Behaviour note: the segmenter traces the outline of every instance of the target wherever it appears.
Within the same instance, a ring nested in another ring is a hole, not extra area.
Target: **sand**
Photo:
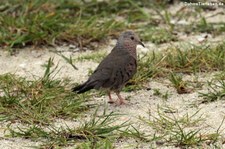
[[[201,92],[207,92],[207,81],[213,78],[218,72],[212,73],[200,73],[195,75],[184,75],[184,79],[187,81],[193,81],[197,75],[198,80],[204,84],[203,89],[198,89],[188,94],[178,94],[170,82],[167,78],[150,79],[146,86],[152,90],[146,90],[145,88],[141,90],[130,92],[122,92],[121,95],[129,97],[129,102],[127,105],[117,106],[108,105],[107,102],[108,96],[94,97],[92,101],[100,106],[99,113],[100,113],[104,110],[106,105],[108,108],[108,112],[112,111],[124,114],[116,123],[121,123],[128,120],[135,123],[135,126],[148,134],[154,133],[154,130],[150,129],[141,123],[138,117],[142,117],[149,118],[149,111],[153,115],[157,115],[157,107],[172,107],[175,111],[174,115],[179,117],[188,114],[193,114],[197,111],[199,111],[196,116],[202,117],[206,120],[194,128],[201,128],[201,133],[215,133],[222,121],[225,115],[225,101],[217,101],[205,104],[198,104],[202,99],[198,93]],[[11,73],[31,79],[42,76],[44,73],[44,69],[42,65],[46,63],[50,57],[54,58],[55,66],[58,62],[61,70],[56,77],[61,79],[68,78],[77,83],[84,82],[88,77],[89,69],[94,70],[98,64],[98,63],[91,61],[79,61],[74,64],[78,67],[78,70],[74,70],[63,58],[50,51],[61,51],[63,55],[67,56],[67,57],[71,55],[74,59],[79,56],[96,52],[87,50],[83,52],[72,45],[63,46],[54,48],[45,47],[43,48],[32,48],[30,47],[22,49],[18,49],[19,52],[12,56],[6,51],[0,49],[0,74]],[[162,51],[169,46],[173,45],[198,44],[217,44],[225,39],[225,33],[215,37],[209,34],[203,33],[195,35],[191,34],[189,35],[179,34],[179,42],[168,43],[166,44],[156,45],[152,43],[145,43],[146,48],[138,47],[138,54],[142,54],[153,50],[158,51]],[[9,149],[16,149],[31,148],[31,146],[37,146],[41,144],[41,142],[20,138],[13,138],[7,137],[8,132],[6,130],[8,122],[0,122],[0,148]],[[158,146],[154,144],[143,143],[132,139],[121,139],[116,141],[115,148],[119,149],[124,148],[155,148],[153,147],[168,149],[177,147],[171,146]],[[67,125],[71,127],[78,124],[78,122],[61,120],[59,118],[54,124],[59,127]],[[209,17],[219,12],[217,11],[211,13],[211,15],[205,14],[208,20],[217,22],[223,18],[225,14],[212,17]],[[110,52],[116,40],[112,40],[104,47],[100,48],[99,52]],[[166,100],[154,95],[154,89],[158,89],[162,93],[169,92],[169,98]],[[225,122],[221,127],[223,137],[225,137]],[[218,146],[221,148],[225,148],[225,144],[218,142]],[[202,148],[211,148],[212,146],[207,145]],[[183,6],[177,6],[178,11]],[[74,147],[65,147],[69,149]],[[174,8],[169,11],[173,12]],[[180,23],[186,23],[184,21]],[[90,111],[91,114],[94,111]],[[20,125],[15,123],[14,125]]]

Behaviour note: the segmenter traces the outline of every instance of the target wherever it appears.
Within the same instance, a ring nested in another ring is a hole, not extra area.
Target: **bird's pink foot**
[[[124,99],[120,100],[122,99],[118,99],[115,103],[118,105],[123,105],[127,104],[127,100]]]
[[[111,94],[111,92],[109,91],[108,93],[109,99],[108,103],[112,104],[116,102],[112,99]]]
[[[127,99],[126,101],[123,97],[122,99],[122,96],[118,93],[115,94],[119,97],[118,98],[116,102],[117,105],[120,105],[127,104]]]
[[[109,100],[108,103],[111,104],[115,103],[117,101]]]

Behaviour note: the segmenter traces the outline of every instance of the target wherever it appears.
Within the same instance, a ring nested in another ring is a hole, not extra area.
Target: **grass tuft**
[[[167,100],[169,97],[170,95],[167,90],[165,93],[160,92],[160,89],[153,89],[153,94],[154,96],[158,96],[165,100]]]
[[[145,0],[136,1],[132,0],[116,1],[74,1],[70,0],[66,1],[46,0],[35,0],[31,1],[21,0],[7,1],[9,0],[3,0],[0,4],[0,22],[1,26],[0,31],[0,46],[9,49],[17,47],[22,47],[31,45],[40,46],[44,45],[53,46],[65,43],[75,44],[79,48],[87,47],[92,49],[96,48],[90,44],[97,41],[104,42],[108,36],[114,37],[120,32],[128,29],[132,29],[143,35],[142,36],[145,41],[150,41],[157,44],[178,40],[177,38],[173,33],[181,30],[188,33],[193,32],[206,32],[218,35],[225,31],[225,22],[213,23],[208,23],[204,17],[198,18],[198,16],[205,12],[198,11],[194,12],[189,10],[182,11],[178,10],[174,16],[167,9],[168,3],[163,1],[158,2],[154,1],[150,3]],[[171,21],[175,20],[179,21],[182,17],[188,19],[190,17],[201,21],[194,21],[187,25],[172,24]],[[194,8],[196,10],[201,8]]]
[[[84,111],[88,109],[91,105],[85,104],[89,97],[85,96],[79,96],[71,92],[69,88],[69,81],[65,80],[54,79],[54,77],[57,73],[57,66],[51,69],[54,59],[50,58],[45,66],[46,66],[44,76],[34,80],[28,80],[22,77],[18,77],[12,74],[5,74],[0,76],[0,90],[1,94],[0,99],[1,115],[8,119],[10,121],[18,120],[21,122],[31,124],[37,123],[40,124],[47,124],[52,121],[57,117],[69,118],[73,118],[79,115]]]
[[[176,41],[178,40],[176,36],[170,31],[165,29],[160,28],[158,29],[151,26],[147,26],[145,30],[144,29],[142,34],[141,32],[142,38],[145,41],[151,41],[153,43],[158,44],[167,43],[172,41]]]
[[[199,96],[202,97],[203,97],[203,101],[202,101],[203,103],[207,102],[211,102],[219,100],[225,100],[225,81],[223,80],[218,79],[214,79],[210,81],[208,81],[208,92],[206,93],[200,93]]]
[[[171,47],[164,51],[166,52],[150,52],[141,57],[138,57],[138,68],[137,72],[133,78],[128,83],[124,91],[129,91],[138,89],[143,88],[143,84],[151,78],[162,77],[168,77],[168,74],[171,74],[169,78],[179,93],[188,93],[192,90],[188,89],[185,83],[180,76],[174,74],[187,74],[204,72],[221,71],[225,70],[225,43],[223,42],[215,47],[211,46],[199,46],[193,45],[186,47],[188,49],[183,49],[180,47]]]
[[[98,148],[103,146],[108,148],[112,148],[113,140],[119,136],[120,129],[128,126],[129,124],[126,122],[119,124],[114,123],[120,115],[113,112],[107,114],[105,109],[102,114],[98,115],[98,107],[92,116],[91,115],[89,120],[85,120],[77,126],[73,126],[72,128],[68,126],[65,128],[62,127],[58,128],[54,126],[48,126],[46,129],[36,125],[33,125],[27,128],[17,128],[16,130],[8,126],[10,132],[10,136],[15,137],[21,137],[40,140],[43,142],[42,147],[47,148],[67,146],[76,146],[76,148]]]
[[[198,111],[191,115],[187,114],[185,114],[181,116],[177,116],[173,113],[175,112],[167,113],[162,110],[164,109],[158,108],[157,114],[156,115],[150,114],[149,120],[140,116],[140,120],[151,129],[155,132],[151,135],[152,137],[151,141],[155,141],[158,144],[174,145],[174,146],[183,148],[184,147],[197,147],[203,144],[208,142],[215,143],[215,138],[210,138],[205,136],[211,135],[209,134],[204,134],[200,133],[201,129],[199,128],[193,128],[199,125],[204,120],[201,116],[197,116],[197,115],[199,111]],[[218,130],[216,133],[219,134]]]
[[[183,94],[192,92],[191,91],[191,90],[187,88],[187,83],[185,80],[184,82],[181,75],[176,75],[178,74],[171,73],[169,79],[173,85],[175,89],[176,89],[178,94]]]

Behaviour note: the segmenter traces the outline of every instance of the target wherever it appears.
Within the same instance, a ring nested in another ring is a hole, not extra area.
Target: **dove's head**
[[[121,47],[121,45],[129,48],[135,48],[135,50],[137,45],[143,45],[141,46],[145,47],[143,43],[141,41],[137,34],[136,35],[133,31],[127,30],[129,31],[125,31],[122,33],[121,34],[118,40],[118,43]]]

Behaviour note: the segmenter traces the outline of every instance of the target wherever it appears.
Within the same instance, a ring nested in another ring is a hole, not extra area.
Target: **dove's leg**
[[[111,91],[108,91],[109,100],[108,103],[114,103],[115,101],[114,102],[111,96]]]
[[[118,93],[120,92],[116,92],[117,98],[118,96],[117,104],[119,105],[126,104],[128,102]]]

